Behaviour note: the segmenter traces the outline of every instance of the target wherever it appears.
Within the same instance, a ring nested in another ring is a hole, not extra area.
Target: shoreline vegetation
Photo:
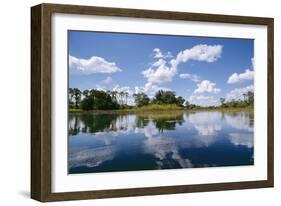
[[[156,93],[154,97],[150,98],[144,93],[133,94],[130,96],[128,92],[106,91],[91,89],[93,90],[86,90],[82,91],[77,88],[69,88],[69,97],[68,101],[70,113],[96,113],[100,114],[105,113],[134,113],[157,112],[186,111],[190,112],[203,111],[212,111],[233,112],[244,111],[253,112],[254,108],[254,92],[249,91],[243,95],[243,99],[226,101],[226,98],[220,98],[220,106],[202,106],[188,103],[189,101],[180,96],[176,96],[176,93],[172,91],[166,91],[160,90]],[[128,105],[129,99],[130,98],[134,100],[134,105]]]
[[[218,111],[225,112],[244,112],[242,111],[250,112],[254,112],[254,108],[252,107],[246,107],[230,108],[212,107],[214,108],[201,107],[203,108],[190,109],[179,107],[171,109],[171,108],[168,104],[166,108],[166,106],[159,109],[152,109],[148,107],[145,106],[141,108],[122,109],[108,110],[86,110],[71,108],[70,107],[68,111],[71,113],[98,113],[96,114],[110,113],[114,114],[115,113],[135,113],[154,112],[171,112],[175,111],[198,112],[210,111],[210,112],[214,111],[214,112]]]

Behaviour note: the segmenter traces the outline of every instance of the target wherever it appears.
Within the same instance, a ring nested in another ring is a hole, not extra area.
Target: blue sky
[[[69,31],[68,39],[69,45],[69,87],[76,87],[82,90],[87,89],[94,89],[126,91],[130,94],[139,92],[143,92],[151,96],[159,89],[170,90],[175,91],[177,95],[183,96],[187,100],[193,103],[205,106],[214,105],[219,105],[219,97],[224,97],[228,100],[241,98],[244,92],[254,89],[253,85],[254,75],[253,61],[254,53],[254,40],[246,39],[216,38],[181,36],[138,34],[99,32]],[[132,98],[130,103],[133,104]]]

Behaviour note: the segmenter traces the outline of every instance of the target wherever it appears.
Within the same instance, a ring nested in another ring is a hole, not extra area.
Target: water
[[[70,174],[78,173],[146,170],[165,169],[192,168],[209,167],[254,165],[253,152],[253,113],[246,112],[162,112],[160,113],[130,114],[118,114],[114,113],[102,114],[69,114],[69,135],[68,166]]]

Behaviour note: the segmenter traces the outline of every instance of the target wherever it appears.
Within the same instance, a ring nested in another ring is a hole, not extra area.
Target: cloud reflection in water
[[[80,173],[89,170],[89,172],[96,172],[107,171],[104,165],[110,164],[122,165],[121,171],[131,170],[128,162],[126,169],[126,158],[135,158],[135,164],[139,160],[154,162],[153,169],[202,167],[232,165],[240,165],[251,164],[250,159],[253,155],[253,118],[247,113],[198,112],[185,113],[175,114],[139,115],[133,114],[91,115],[85,116],[77,114],[69,117],[69,164],[70,172],[76,170],[72,173]],[[233,162],[225,164],[222,159],[223,155],[229,151],[233,157]],[[140,163],[140,169],[146,169],[145,163]],[[79,169],[84,167],[83,171]],[[111,167],[111,171],[115,171]]]

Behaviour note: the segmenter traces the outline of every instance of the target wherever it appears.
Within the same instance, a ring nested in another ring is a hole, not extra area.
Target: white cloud
[[[253,124],[251,124],[251,118],[249,114],[250,113],[244,113],[240,112],[242,113],[234,113],[236,114],[230,113],[225,113],[224,116],[225,119],[227,124],[234,128],[238,130],[243,130],[251,132],[253,131]]]
[[[101,164],[106,161],[111,160],[113,159],[115,155],[117,150],[116,147],[115,147],[111,145],[106,145],[108,146],[105,146],[97,148],[93,148],[81,150],[75,150],[70,153],[69,158],[69,167],[71,168],[84,166],[89,167],[95,167]]]
[[[220,59],[223,47],[222,45],[211,45],[201,44],[195,46],[190,49],[187,49],[178,53],[176,59],[171,60],[171,65],[172,63],[173,67],[177,67],[178,64],[183,62],[187,62],[188,60],[201,61],[209,62],[210,63],[216,61],[219,57]]]
[[[148,82],[148,84],[147,82],[143,88],[143,91],[146,93],[154,93],[158,91],[160,89],[158,85],[155,85],[150,82]]]
[[[111,77],[107,77],[98,84],[96,84],[96,89],[99,90],[105,91],[112,87],[113,83],[113,79]]]
[[[179,146],[180,144],[182,149],[184,146],[178,142],[175,138],[165,136],[165,137],[161,136],[161,134],[159,134],[159,130],[156,128],[155,124],[152,123],[152,121],[149,121],[147,125],[143,128],[137,128],[135,129],[135,133],[144,133],[145,137],[143,147],[144,153],[151,154],[152,154],[160,161],[157,161],[159,168],[163,168],[164,164],[171,159],[176,162],[184,168],[193,167],[193,166],[190,160],[188,159],[183,158],[180,154],[179,150]]]
[[[201,81],[201,83],[197,84],[197,89],[195,89],[194,93],[213,93],[215,94],[221,91],[220,89],[215,87],[216,85],[216,83],[214,83],[208,80],[205,80]]]
[[[134,99],[133,97],[134,91],[128,86],[121,86],[117,84],[113,87],[112,91],[116,91],[120,93],[121,92],[125,92],[129,95],[127,96],[121,97],[117,95],[118,102],[119,101],[121,101],[129,105],[135,105]]]
[[[173,57],[171,53],[171,52],[168,51],[168,52],[164,54],[165,53],[161,53],[163,52],[158,48],[154,48],[153,51],[154,58],[158,59],[161,58],[172,58]]]
[[[195,74],[183,73],[178,76],[182,79],[190,79],[194,82],[199,82],[200,81],[200,77],[197,75]]]
[[[254,72],[253,70],[245,69],[247,70],[243,73],[237,74],[239,73],[233,73],[229,78],[227,82],[227,83],[231,84],[240,83],[246,81],[253,80],[254,78]]]
[[[160,88],[159,85],[172,81],[174,77],[177,73],[177,68],[180,63],[183,63],[189,60],[202,61],[208,62],[208,63],[216,61],[221,55],[223,47],[222,45],[204,45],[200,44],[195,46],[190,49],[178,52],[177,57],[168,62],[164,59],[173,56],[169,52],[164,55],[158,47],[153,50],[154,54],[154,57],[156,60],[150,67],[142,72],[142,73],[147,80],[146,86],[142,87],[137,87],[136,90],[139,91],[142,89],[144,91],[153,91]],[[192,74],[185,73],[180,75],[180,78],[189,78],[195,82],[199,82],[199,76]],[[210,85],[206,91],[216,93],[220,91],[220,89],[214,87],[212,82]],[[198,93],[202,90],[198,89]]]
[[[210,113],[206,112],[198,112],[194,113],[189,114],[189,120],[190,122],[198,132],[199,136],[198,134],[197,140],[203,144],[203,146],[208,146],[215,142],[217,137],[216,133],[222,129],[221,122],[222,114],[219,112],[214,112]]]
[[[108,77],[100,82],[103,84],[106,84],[107,85],[112,83],[113,81],[111,77]]]
[[[213,96],[197,95],[191,95],[188,100],[191,104],[194,104],[202,106],[218,106],[220,104],[218,99]]]
[[[171,89],[164,87],[159,87],[158,85],[154,84],[150,83],[152,82],[148,82],[142,87],[140,87],[136,86],[135,89],[135,93],[139,93],[143,92],[148,94],[148,95],[152,96],[159,90],[169,91]]]
[[[183,73],[179,75],[180,78],[185,79],[189,78],[191,75],[188,73]]]
[[[237,88],[229,92],[226,96],[226,101],[237,100],[243,100],[244,96],[243,98],[243,94],[247,93],[249,91],[254,91],[254,85],[249,85],[249,86],[242,88]]]
[[[154,58],[163,58],[163,55],[160,49],[159,48],[155,48],[154,50],[153,48]]]
[[[190,49],[187,49],[178,53],[176,58],[172,59],[168,64],[164,59],[168,54],[164,55],[158,47],[153,50],[154,54],[154,57],[158,60],[152,64],[152,66],[142,72],[142,73],[149,83],[156,84],[161,84],[172,81],[174,76],[177,74],[177,68],[180,63],[183,63],[189,60],[212,62],[216,61],[221,55],[223,46],[221,45],[204,45],[200,44],[195,46]],[[190,75],[192,80],[197,82],[199,81],[198,76]]]
[[[133,92],[129,86],[124,86],[122,87],[117,84],[117,85],[114,86],[112,90],[114,91],[121,92],[126,92],[130,95],[134,94],[133,93]]]
[[[151,65],[153,66],[151,67],[159,67],[163,65],[166,65],[166,61],[163,59],[159,59]]]
[[[253,148],[253,134],[251,133],[231,133],[229,134],[229,138],[231,142],[231,143],[237,146],[246,146],[248,148]]]
[[[70,71],[75,74],[85,74],[104,73],[111,73],[123,71],[113,62],[109,62],[105,60],[105,59],[101,57],[93,56],[91,58],[87,59],[80,59],[73,56],[69,56],[69,63]]]
[[[153,66],[142,72],[142,73],[149,83],[156,84],[162,84],[167,82],[171,82],[173,78],[176,74],[177,73],[177,69],[172,67],[168,67],[166,61],[162,59],[160,59],[152,65]]]

